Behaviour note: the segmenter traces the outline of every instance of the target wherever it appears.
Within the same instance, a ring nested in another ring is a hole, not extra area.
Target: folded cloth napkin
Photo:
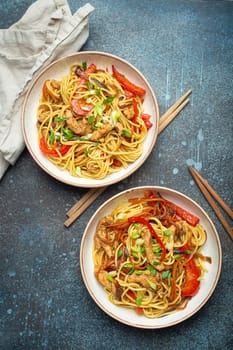
[[[48,64],[52,61],[67,54],[78,51],[86,41],[89,35],[88,16],[94,9],[89,3],[80,8],[72,15],[70,9],[66,0],[36,0],[28,9],[22,18],[8,29],[0,29],[0,69],[1,73],[0,78],[0,180],[10,164],[14,164],[24,148],[24,143],[21,125],[21,107],[30,81]]]

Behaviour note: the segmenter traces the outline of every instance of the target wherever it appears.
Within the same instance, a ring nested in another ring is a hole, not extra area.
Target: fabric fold
[[[24,148],[23,136],[21,126],[21,110],[23,101],[28,87],[30,83],[39,73],[44,67],[53,61],[68,54],[76,52],[82,47],[88,38],[89,34],[89,27],[88,16],[94,10],[93,6],[88,3],[79,9],[72,15],[66,0],[38,0],[31,5],[20,20],[8,29],[0,30],[0,43],[1,47],[0,60],[0,67],[1,71],[0,82],[0,179],[10,164],[13,165],[16,161]]]

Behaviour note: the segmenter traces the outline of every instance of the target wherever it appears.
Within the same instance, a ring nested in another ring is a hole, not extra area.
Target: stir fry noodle
[[[87,178],[102,179],[111,173],[116,172],[134,162],[140,157],[143,151],[143,142],[147,135],[149,129],[152,125],[149,114],[144,113],[143,103],[146,92],[143,88],[132,83],[113,66],[111,74],[107,69],[99,69],[93,63],[88,66],[86,62],[71,64],[68,75],[59,80],[45,80],[37,112],[38,141],[41,150],[58,168],[68,170],[72,176]]]
[[[99,221],[94,238],[93,256],[95,276],[105,290],[111,302],[119,306],[133,309],[149,318],[158,318],[185,308],[190,298],[198,292],[202,278],[207,271],[205,262],[211,263],[211,258],[204,256],[200,251],[206,240],[206,232],[199,222],[198,218],[192,214],[161,197],[159,193],[145,191],[144,197],[130,199],[116,207],[109,215],[104,217]]]

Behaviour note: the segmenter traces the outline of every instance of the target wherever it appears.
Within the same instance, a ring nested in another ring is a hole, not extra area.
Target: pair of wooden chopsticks
[[[191,167],[188,168],[188,169],[199,187],[204,196],[214,211],[216,215],[229,235],[233,240],[233,231],[230,226],[226,219],[215,202],[216,201],[228,215],[231,219],[232,221],[233,219],[233,212],[220,196],[219,196],[213,188],[198,172],[198,171]]]
[[[95,189],[91,189],[65,214],[69,217],[68,218],[64,223],[65,226],[68,227],[91,205],[95,200],[107,187],[108,186],[99,188]],[[159,125],[158,134],[160,134],[172,121],[189,102],[189,100],[188,96],[191,94],[192,90],[190,89],[174,104],[170,107],[164,115],[160,118]]]

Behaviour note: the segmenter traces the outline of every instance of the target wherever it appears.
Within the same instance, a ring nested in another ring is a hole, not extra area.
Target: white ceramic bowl
[[[222,262],[222,254],[220,242],[216,228],[204,210],[198,204],[188,197],[183,194],[169,188],[154,186],[145,186],[129,189],[118,194],[106,201],[96,212],[90,220],[85,230],[81,243],[80,262],[82,275],[84,283],[89,293],[98,306],[107,314],[120,322],[134,327],[156,329],[171,326],[179,323],[187,319],[193,315],[204,306],[213,293],[219,279]],[[206,265],[208,271],[205,275],[198,292],[188,303],[186,308],[173,314],[159,318],[151,319],[138,315],[135,311],[114,305],[109,301],[106,293],[103,288],[94,276],[94,266],[92,256],[93,241],[96,228],[99,220],[104,216],[111,212],[116,206],[130,198],[142,197],[145,189],[157,191],[165,198],[188,210],[200,218],[200,222],[207,233],[207,239],[202,250],[203,254],[211,257],[212,263]]]
[[[118,182],[126,178],[138,169],[143,164],[150,154],[155,144],[158,134],[159,112],[157,100],[155,95],[150,85],[143,75],[131,64],[123,59],[111,54],[100,52],[95,52],[90,51],[75,53],[62,58],[52,63],[46,67],[32,83],[25,98],[22,113],[22,125],[24,138],[26,146],[34,159],[39,166],[50,175],[60,181],[74,186],[90,188],[95,187],[100,187],[110,185]],[[47,157],[42,154],[39,148],[36,121],[37,123],[36,113],[43,84],[46,79],[60,79],[68,73],[69,67],[72,63],[83,62],[91,63],[95,63],[98,68],[109,68],[110,72],[113,65],[130,80],[136,84],[144,88],[146,92],[144,103],[144,108],[145,112],[151,115],[151,119],[153,126],[149,129],[148,134],[144,142],[144,150],[141,156],[133,163],[126,168],[112,174],[101,180],[81,178],[72,176],[69,172],[58,169]]]

